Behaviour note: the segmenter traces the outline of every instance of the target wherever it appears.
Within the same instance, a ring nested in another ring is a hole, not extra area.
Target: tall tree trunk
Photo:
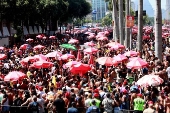
[[[124,39],[123,41],[124,37],[123,39],[124,35],[123,22],[124,24],[123,19],[123,0],[119,0],[119,28],[120,34],[119,35],[120,43],[123,44],[124,44]]]
[[[113,9],[112,16],[114,23],[113,30],[115,31],[113,33],[116,35],[113,35],[114,40],[117,42],[117,40],[119,37],[119,28],[118,23],[119,19],[118,21],[118,15],[117,17],[118,14],[116,6],[116,0],[112,0]]]
[[[162,17],[161,4],[161,0],[156,0],[156,4],[155,15],[155,56],[159,58],[158,59],[162,60]]]
[[[129,28],[125,26],[125,44],[126,48],[129,48],[130,46],[130,28]],[[125,7],[126,11],[126,16],[130,15],[129,10],[129,0],[126,0],[126,9]]]
[[[138,45],[137,43],[138,47],[137,45],[138,49],[138,50],[141,54],[142,52],[142,43],[143,29],[143,0],[139,0],[138,9],[138,34],[137,41]]]

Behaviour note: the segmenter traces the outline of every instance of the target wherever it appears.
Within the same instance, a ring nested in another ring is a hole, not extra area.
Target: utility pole
[[[137,48],[140,53],[142,53],[142,43],[143,29],[143,0],[139,0],[138,11],[138,34],[137,39],[138,45],[137,43]]]
[[[155,17],[155,56],[159,58],[158,59],[162,61],[162,17],[161,4],[161,0],[155,0],[156,2]]]
[[[112,38],[116,41],[114,42],[117,42],[117,40],[119,37],[119,29],[118,22],[118,18],[117,14],[118,16],[117,11],[116,4],[116,0],[112,0],[113,11],[112,12],[112,18],[114,23],[113,30],[114,31],[113,34],[114,37]],[[114,36],[114,34],[115,34],[115,35]]]
[[[123,0],[118,0],[119,2],[119,27],[120,35],[119,33],[120,44],[124,44],[124,40],[122,39],[124,39],[124,35],[123,22],[124,24],[123,19]]]
[[[126,25],[125,28],[125,47],[128,48],[130,47],[130,27],[129,29]],[[125,14],[127,17],[130,13],[129,12],[129,0],[125,0],[126,2],[126,6],[125,10],[126,10]]]

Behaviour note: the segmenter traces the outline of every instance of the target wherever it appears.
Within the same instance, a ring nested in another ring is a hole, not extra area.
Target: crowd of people
[[[120,62],[115,65],[109,66],[102,65],[97,62],[90,64],[91,69],[85,73],[74,74],[70,72],[70,68],[64,68],[64,66],[67,62],[74,61],[80,62],[88,65],[91,55],[93,56],[94,60],[101,57],[113,57],[119,54],[123,54],[129,50],[127,48],[114,50],[110,50],[105,45],[115,41],[109,40],[96,40],[96,38],[88,38],[88,34],[81,37],[78,35],[67,35],[54,39],[50,39],[49,37],[43,38],[38,38],[34,37],[31,41],[25,41],[28,45],[26,49],[21,49],[20,46],[24,43],[18,43],[10,47],[7,46],[0,50],[1,54],[5,54],[7,57],[1,60],[0,69],[0,99],[1,107],[0,112],[3,113],[54,113],[124,113],[128,112],[141,113],[170,113],[170,91],[169,87],[170,85],[169,80],[170,76],[169,41],[168,37],[163,39],[163,59],[159,59],[155,57],[154,48],[154,35],[153,38],[143,40],[143,51],[137,55],[146,61],[149,65],[138,69],[129,69],[126,65],[128,60]],[[74,58],[62,59],[58,58],[57,56],[52,58],[48,58],[45,60],[54,64],[45,68],[36,68],[30,64],[34,62],[28,61],[25,65],[21,62],[24,58],[41,54],[42,56],[54,51],[59,51],[62,55],[67,54],[71,54],[75,56]],[[141,86],[136,83],[142,76],[153,74],[162,78],[165,82],[156,86],[153,85]],[[7,81],[3,79],[12,71],[19,71],[25,73],[27,76],[16,81],[12,80]],[[79,45],[88,41],[92,42],[97,46],[93,46],[99,50],[97,52],[89,55],[83,51],[87,46]],[[77,50],[66,49],[59,46],[64,43],[68,43],[71,38],[78,39],[79,42],[72,44]],[[34,49],[33,47],[40,44],[46,47],[39,49]],[[94,32],[95,37],[100,30],[91,31],[88,32]],[[105,36],[109,37],[111,36],[109,32]],[[133,43],[136,43],[135,37],[133,37]],[[126,58],[129,59],[130,55]]]

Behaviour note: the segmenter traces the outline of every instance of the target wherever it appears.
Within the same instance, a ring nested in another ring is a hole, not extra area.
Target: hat
[[[139,93],[138,95],[137,93],[137,96],[142,97],[143,95]]]
[[[93,97],[94,96],[95,97],[99,97],[99,94],[98,93],[94,93]]]
[[[125,89],[122,89],[122,93],[127,93],[129,92]]]
[[[100,90],[96,89],[95,88],[94,93],[99,93],[99,91]]]
[[[153,101],[149,101],[148,104],[152,104],[153,106]]]

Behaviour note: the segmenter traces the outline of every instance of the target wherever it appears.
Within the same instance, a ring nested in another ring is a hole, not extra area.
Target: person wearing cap
[[[101,105],[101,101],[99,99],[100,95],[98,93],[94,93],[93,98],[94,96],[95,104],[99,109]],[[92,101],[91,104],[92,106]]]
[[[142,112],[145,113],[156,113],[156,111],[153,107],[153,102],[151,101],[149,101],[148,104],[149,107]]]
[[[88,108],[86,112],[87,113],[100,113],[99,109],[96,105],[96,101],[93,99],[91,102],[92,105],[89,107]]]
[[[144,108],[145,104],[145,100],[142,98],[142,94],[137,94],[137,98],[134,99],[133,103],[134,109],[134,113],[143,113]]]

